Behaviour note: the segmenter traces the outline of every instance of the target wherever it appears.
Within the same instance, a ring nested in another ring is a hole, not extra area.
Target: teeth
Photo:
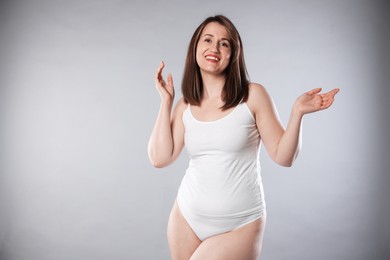
[[[216,60],[214,61],[219,61],[219,58],[211,56],[206,56],[207,59]]]

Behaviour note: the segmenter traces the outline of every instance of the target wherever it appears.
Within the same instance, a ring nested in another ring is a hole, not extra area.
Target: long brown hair
[[[224,110],[238,105],[241,101],[246,102],[249,94],[249,80],[244,58],[243,48],[241,38],[237,30],[231,21],[226,17],[222,15],[218,15],[216,16],[209,17],[202,22],[195,31],[191,39],[188,50],[186,59],[182,84],[182,92],[185,102],[194,105],[200,105],[203,93],[203,84],[199,67],[196,61],[196,48],[200,37],[203,30],[206,25],[212,22],[216,22],[225,27],[230,37],[231,53],[231,58],[229,64],[224,72],[226,80],[222,93],[222,99],[225,103],[221,108]]]

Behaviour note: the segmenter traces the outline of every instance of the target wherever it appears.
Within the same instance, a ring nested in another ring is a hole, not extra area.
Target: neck
[[[222,91],[225,83],[225,76],[223,75],[217,75],[204,74],[203,72],[202,76],[203,86],[204,91],[203,95],[203,99],[208,99],[221,98]]]

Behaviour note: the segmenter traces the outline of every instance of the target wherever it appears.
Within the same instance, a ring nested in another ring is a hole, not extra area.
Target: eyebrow
[[[214,37],[214,35],[210,34],[205,34],[204,37],[209,36]],[[224,40],[229,41],[229,39],[225,38],[221,38],[221,40]]]

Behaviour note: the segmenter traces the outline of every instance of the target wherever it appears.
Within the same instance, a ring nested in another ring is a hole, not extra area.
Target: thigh
[[[201,242],[195,234],[184,218],[179,209],[176,200],[171,211],[168,223],[167,234],[169,247],[171,254],[172,260],[178,260],[189,259]]]
[[[191,260],[199,260],[203,259],[214,260],[253,260],[258,259],[261,249],[265,225],[266,215],[264,214],[261,218],[242,227],[236,230],[226,233],[214,236],[204,240],[191,257]]]

